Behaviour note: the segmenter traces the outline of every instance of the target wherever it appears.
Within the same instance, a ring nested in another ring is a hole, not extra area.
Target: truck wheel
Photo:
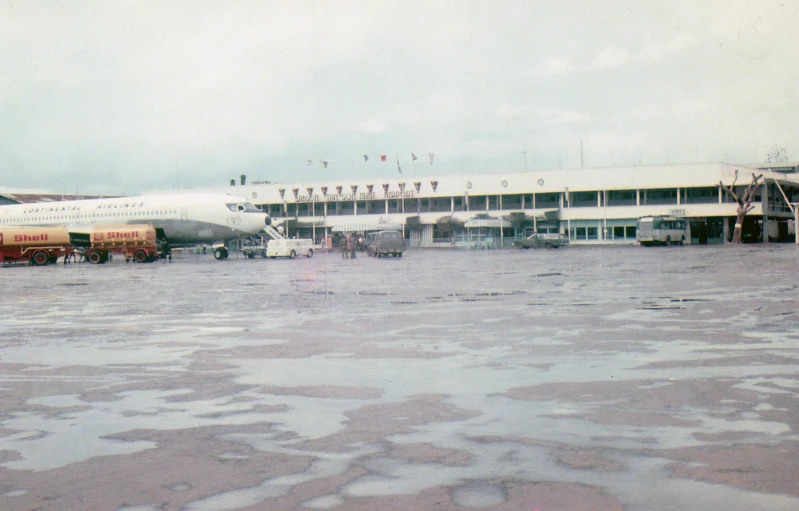
[[[32,260],[33,264],[39,266],[43,266],[49,264],[49,256],[46,252],[42,251],[38,251],[33,254]]]
[[[226,248],[222,247],[215,249],[214,253],[214,257],[218,260],[222,260],[227,259],[228,255],[228,252]]]
[[[94,251],[89,254],[88,258],[90,263],[95,264],[99,264],[103,262],[104,262],[102,256],[99,252],[94,252]]]
[[[309,258],[313,257],[314,252],[313,249],[309,249],[307,254],[307,258]]]
[[[667,236],[665,243],[666,246],[670,246],[671,244],[671,240],[670,236]]]
[[[397,257],[401,257],[399,258],[403,257],[403,252],[398,252],[397,255]]]
[[[250,259],[254,258],[255,254],[252,252],[247,252],[246,255],[248,259]]]
[[[142,263],[147,262],[148,256],[145,250],[138,250],[134,253],[133,260],[137,263]]]
[[[292,249],[289,255],[290,258],[292,259],[296,257],[296,252],[293,250]]]

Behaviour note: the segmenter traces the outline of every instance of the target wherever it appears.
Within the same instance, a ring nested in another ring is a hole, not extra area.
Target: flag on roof
[[[431,165],[433,164],[434,158],[434,153],[429,153],[429,160]]]
[[[387,156],[386,154],[382,154],[381,157],[381,162],[385,162],[387,160]]]
[[[313,161],[311,159],[307,159],[306,161],[306,165],[309,166],[313,165]]]
[[[328,167],[329,162],[325,160],[320,161],[325,169]]]
[[[363,157],[364,162],[368,162],[369,158],[368,155],[364,154]]]
[[[400,163],[398,157],[397,158],[397,166],[399,173],[402,173],[401,166],[400,168]]]
[[[412,160],[414,161],[418,159],[416,155],[413,153],[411,153]]]

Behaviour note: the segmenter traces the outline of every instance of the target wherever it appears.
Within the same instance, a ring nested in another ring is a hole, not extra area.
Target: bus
[[[637,226],[636,236],[639,243],[644,246],[659,245],[683,244],[686,238],[686,229],[687,223],[686,219],[669,216],[648,216],[639,218]]]

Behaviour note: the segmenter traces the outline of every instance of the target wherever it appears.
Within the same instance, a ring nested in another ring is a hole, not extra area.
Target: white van
[[[309,258],[313,256],[314,250],[313,240],[309,239],[275,239],[268,241],[266,254],[268,258],[284,257],[294,258],[299,255],[303,255]]]

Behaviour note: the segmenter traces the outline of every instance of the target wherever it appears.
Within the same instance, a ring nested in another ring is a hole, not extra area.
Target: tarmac
[[[4,290],[0,303],[0,509],[7,510],[538,510],[712,511],[799,510],[799,316],[797,312],[799,247],[772,244],[668,247],[570,247],[557,250],[407,251],[404,257],[343,259],[335,253],[318,253],[312,258],[214,260],[211,255],[177,254],[172,262],[87,264],[0,267]]]

